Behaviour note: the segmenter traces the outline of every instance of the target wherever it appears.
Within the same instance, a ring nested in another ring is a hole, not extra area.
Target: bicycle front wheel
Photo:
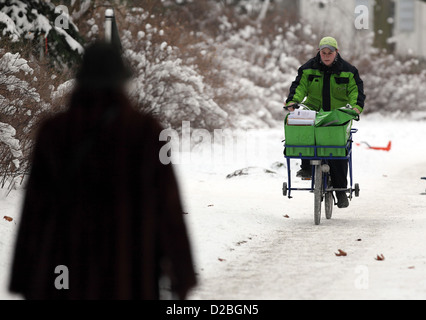
[[[327,219],[331,219],[334,202],[333,195],[333,191],[329,191],[325,192],[325,214]],[[328,188],[331,184],[331,179],[329,174],[327,174],[327,186]],[[327,187],[322,187],[325,188]]]
[[[322,191],[323,184],[322,180],[322,176],[321,165],[319,164],[320,165],[315,165],[314,188],[314,219],[315,225],[319,225],[321,220],[321,213]]]
[[[332,215],[332,211],[334,203],[333,196],[331,191],[327,192],[326,191],[325,198],[325,209],[326,217],[327,219],[331,219]]]

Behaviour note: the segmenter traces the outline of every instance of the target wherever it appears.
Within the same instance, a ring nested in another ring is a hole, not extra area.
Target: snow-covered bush
[[[413,111],[425,110],[426,106],[426,94],[421,84],[426,82],[426,71],[424,67],[424,63],[419,58],[398,56],[381,51],[373,46],[374,33],[370,32],[363,37],[354,39],[353,47],[358,48],[362,48],[362,50],[345,51],[344,58],[346,59],[357,67],[364,82],[364,90],[367,96],[364,112],[367,113],[371,112],[390,113],[400,110],[404,113],[408,114]]]
[[[59,68],[70,67],[81,60],[81,55],[83,51],[82,43],[83,39],[79,34],[77,28],[67,14],[62,11],[51,2],[39,0],[10,0],[8,1],[2,1],[0,8],[0,39],[9,41],[17,46],[30,44],[34,55],[47,56],[52,64]]]
[[[15,138],[16,132],[16,131],[11,125],[4,123],[0,122],[0,141],[8,147],[10,152],[10,155],[5,155],[6,158],[12,158],[12,164],[13,162],[15,168],[18,169],[20,164],[20,158],[21,158],[23,154],[22,155],[21,147],[19,142],[20,141]]]
[[[36,89],[29,84],[25,77],[29,77],[33,74],[33,70],[25,59],[21,58],[19,53],[14,54],[7,52],[2,54],[0,50],[0,89],[0,114],[2,120],[0,124],[0,174],[4,176],[8,174],[12,171],[19,169],[20,159],[23,155],[22,150],[22,145],[19,140],[15,137],[17,129],[23,134],[31,120],[32,106],[36,103],[40,103],[40,97]]]
[[[12,53],[5,49],[0,49],[0,176],[2,181],[0,188],[7,179],[13,184],[16,176],[21,176],[27,173],[30,167],[30,157],[35,135],[40,121],[63,105],[67,94],[72,86],[73,80],[62,82],[66,75],[56,76],[48,66],[27,61],[20,53]]]
[[[186,63],[180,58],[180,53],[178,48],[167,43],[164,30],[150,24],[147,19],[153,15],[142,9],[134,9],[127,18],[135,30],[125,30],[122,34],[122,43],[126,57],[133,68],[135,74],[130,89],[131,96],[137,104],[147,111],[153,112],[165,125],[177,128],[181,127],[182,121],[191,121],[194,126],[211,129],[222,126],[227,118],[226,114],[211,97],[211,91],[205,83],[202,75],[198,73],[197,66]]]
[[[370,68],[368,72],[364,72],[363,79],[364,79],[365,91],[368,97],[366,109],[370,111],[385,113],[389,113],[400,110],[404,113],[419,110],[425,110],[426,106],[426,94],[422,86],[426,81],[426,73],[425,69],[420,67],[420,60],[413,58],[398,58],[392,55],[381,55],[373,58],[368,65]]]

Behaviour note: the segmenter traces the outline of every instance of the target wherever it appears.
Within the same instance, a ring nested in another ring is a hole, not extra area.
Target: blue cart
[[[333,191],[344,191],[349,193],[349,199],[352,199],[354,194],[358,198],[360,189],[357,183],[353,184],[352,161],[352,135],[359,130],[352,128],[350,131],[349,138],[346,145],[342,146],[315,146],[317,145],[308,146],[290,145],[284,144],[285,148],[291,147],[304,148],[314,148],[314,156],[302,156],[301,152],[298,156],[286,156],[284,150],[284,155],[287,161],[288,181],[283,183],[283,195],[292,198],[291,193],[294,191],[309,191],[314,193],[314,221],[316,225],[320,225],[321,215],[321,203],[325,201],[325,215],[327,219],[331,219],[333,206],[335,203],[333,195]],[[290,161],[293,159],[309,159],[312,166],[311,184],[310,188],[293,188],[291,181],[291,172]],[[330,168],[328,164],[328,160],[348,160],[350,180],[350,188],[335,188],[331,187]],[[318,148],[326,148],[337,149],[346,148],[346,156],[334,157],[332,153],[328,156],[318,156]]]

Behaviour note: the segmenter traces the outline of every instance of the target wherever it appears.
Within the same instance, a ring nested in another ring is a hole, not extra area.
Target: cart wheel
[[[355,197],[359,197],[360,187],[359,189],[359,185],[357,182],[355,185]]]
[[[334,203],[333,195],[332,192],[327,192],[325,195],[325,214],[327,219],[331,219],[332,215],[332,211]]]
[[[330,191],[325,193],[325,214],[327,219],[331,219],[332,215],[332,212],[334,204],[333,191]],[[331,177],[327,172],[327,186],[330,186],[331,184]]]
[[[283,195],[283,196],[287,196],[287,189],[288,191],[287,187],[287,183],[285,182],[284,181],[282,189]]]
[[[315,225],[319,225],[320,224],[321,216],[321,212],[322,192],[322,184],[323,186],[322,179],[323,181],[322,176],[321,166],[319,165],[315,165],[314,190],[314,219]]]

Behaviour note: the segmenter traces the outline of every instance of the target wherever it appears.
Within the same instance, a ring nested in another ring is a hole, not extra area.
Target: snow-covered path
[[[199,285],[190,295],[191,299],[426,299],[426,181],[420,179],[426,172],[426,122],[404,120],[400,121],[370,116],[353,125],[360,130],[354,137],[355,142],[366,141],[372,145],[385,146],[391,139],[393,148],[388,152],[368,150],[364,144],[354,147],[354,182],[360,183],[360,197],[353,199],[347,209],[334,208],[332,220],[322,218],[320,226],[313,225],[313,195],[307,192],[293,192],[293,199],[281,196],[282,182],[287,180],[286,170],[275,166],[275,162],[284,162],[282,154],[283,129],[263,130],[248,133],[260,141],[260,145],[249,145],[256,149],[245,157],[222,162],[204,160],[197,151],[192,151],[193,160],[176,166],[185,207],[187,223],[195,256]],[[0,219],[0,299],[15,298],[7,293],[6,287],[13,241],[19,220],[20,190],[0,199],[1,219],[5,214],[14,218],[12,222]],[[248,174],[227,179],[226,175],[244,167]],[[339,249],[345,251],[347,256],[335,256]],[[294,160],[291,171],[297,170],[298,163]],[[380,253],[385,257],[383,261],[375,260]],[[307,182],[293,180],[294,183],[302,184]],[[265,168],[276,173],[264,173]]]
[[[374,186],[364,185],[360,198],[355,198],[348,209],[342,210],[335,209],[333,218],[329,221],[323,218],[320,226],[313,225],[313,198],[312,194],[297,195],[291,200],[280,198],[278,181],[270,182],[270,188],[253,189],[253,193],[262,191],[264,202],[281,203],[281,207],[251,203],[240,206],[241,210],[246,212],[248,221],[241,230],[237,223],[226,232],[239,234],[217,253],[207,250],[211,267],[200,272],[201,284],[193,294],[192,299],[385,299],[426,299],[426,252],[424,243],[426,239],[426,197],[412,190],[424,190],[424,186],[413,172],[384,178]],[[220,248],[220,236],[213,225],[210,232],[213,243],[215,238]],[[348,256],[335,256],[339,249],[345,251]],[[374,258],[383,253],[385,260],[379,261]],[[393,192],[389,190],[399,185],[401,189]]]
[[[354,141],[367,141],[373,145],[386,145],[390,139],[393,145],[390,152],[367,150],[362,144],[354,149],[354,179],[361,187],[360,197],[353,199],[349,208],[341,209],[334,207],[333,218],[329,220],[322,218],[321,225],[315,226],[313,222],[313,195],[307,192],[293,192],[293,200],[281,196],[281,183],[286,180],[286,173],[283,169],[275,175],[266,174],[258,170],[251,170],[251,174],[230,179],[207,173],[182,175],[188,208],[188,223],[191,228],[198,259],[200,285],[191,295],[190,299],[426,299],[426,210],[425,181],[419,179],[426,172],[426,142],[420,138],[425,136],[426,127],[424,122],[397,122],[380,119],[356,123],[360,130]],[[345,251],[347,256],[335,256],[339,249]],[[381,261],[375,259],[382,253],[385,259]]]

